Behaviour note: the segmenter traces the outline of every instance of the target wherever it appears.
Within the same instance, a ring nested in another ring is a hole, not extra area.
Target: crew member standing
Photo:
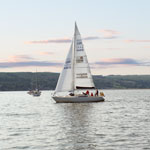
[[[87,95],[89,95],[89,91],[87,89],[86,94]]]
[[[96,96],[98,96],[98,89],[96,89],[95,97]]]

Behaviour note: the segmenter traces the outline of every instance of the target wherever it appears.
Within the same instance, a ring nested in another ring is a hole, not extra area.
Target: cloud
[[[8,61],[12,62],[23,61],[33,60],[35,58],[30,57],[32,56],[24,55],[13,55],[15,56],[10,56],[8,60]]]
[[[40,55],[53,55],[55,53],[51,52],[39,52]]]
[[[35,66],[38,67],[36,66],[41,67],[45,67],[52,66],[59,67],[63,65],[63,63],[56,62],[44,61],[21,61],[19,62],[0,62],[0,68],[9,68],[24,67],[28,67]]]
[[[91,36],[83,38],[83,40],[93,40],[102,39],[100,37],[96,36]]]
[[[117,66],[125,66],[123,65],[128,66],[150,66],[150,62],[149,60],[145,61],[136,60],[131,58],[111,58],[107,59],[104,59],[100,61],[95,62],[90,64],[91,68],[100,68],[98,67],[105,68]],[[55,61],[30,61],[24,60],[26,61],[16,61],[16,62],[14,61],[0,62],[0,68],[11,68],[28,67],[62,67],[63,65],[63,63]]]
[[[41,44],[54,43],[70,43],[71,41],[71,39],[69,38],[62,38],[60,39],[54,39],[46,40],[34,41],[30,41],[24,43],[26,44]]]
[[[110,39],[117,38],[117,35],[120,34],[118,31],[106,29],[103,29],[98,31],[101,32],[103,34],[103,38],[106,39]]]
[[[56,43],[69,43],[73,40],[70,38],[64,38],[58,39],[60,38],[56,39],[45,40],[33,41],[28,41],[24,43],[27,44],[41,44]],[[115,35],[115,31],[109,30],[113,32],[108,34],[108,31],[107,34],[104,34],[104,37],[94,36],[90,36],[82,38],[82,40],[87,41],[91,40],[106,39],[113,39],[118,37]]]
[[[109,59],[103,59],[102,61],[96,62],[95,63],[95,64],[102,65],[139,65],[139,61],[138,63],[136,60],[129,58],[113,58]]]
[[[150,42],[150,40],[125,40],[125,42],[129,43],[136,42]]]
[[[15,56],[11,56],[6,60],[1,60],[0,63],[0,68],[10,68],[25,67],[37,66],[42,67],[52,66],[59,67],[63,65],[63,63],[56,61],[39,61],[34,58],[30,57],[32,56],[24,55],[13,55]],[[50,52],[45,52],[41,53],[41,55],[51,55],[54,53]]]
[[[150,49],[150,46],[144,46],[144,48],[146,48]]]
[[[68,38],[62,38],[60,39],[56,39],[46,40],[34,41],[30,41],[24,43],[26,44],[42,44],[55,43],[70,43],[72,39]],[[89,37],[85,37],[81,40],[93,40],[100,39],[100,37],[96,36],[87,36]]]

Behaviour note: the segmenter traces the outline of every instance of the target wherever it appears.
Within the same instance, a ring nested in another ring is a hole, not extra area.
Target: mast
[[[72,83],[73,89],[72,87],[73,90],[73,94],[75,89],[75,88],[74,84],[75,86],[75,66],[74,68],[75,64],[75,47],[76,43],[75,45],[76,39],[76,26],[77,26],[75,21],[75,25],[74,36],[73,47],[72,51],[73,50],[72,56],[73,60],[72,69],[72,76],[73,78]]]
[[[36,89],[38,89],[38,85],[37,72],[37,68],[36,71],[36,75],[35,73],[36,77]]]

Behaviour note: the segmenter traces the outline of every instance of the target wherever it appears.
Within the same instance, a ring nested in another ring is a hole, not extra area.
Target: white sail
[[[73,85],[72,81],[73,83],[73,79],[72,72],[73,74],[72,61],[73,63],[72,55],[73,49],[72,51],[73,47],[73,41],[70,48],[70,49],[65,62],[63,69],[59,77],[59,78],[55,91],[56,92],[72,91],[73,89]]]
[[[74,38],[72,41],[72,43],[68,54],[62,71],[59,78],[55,91],[56,92],[60,92],[73,91],[77,89],[90,89],[95,88],[95,86],[92,77],[86,54],[84,50],[81,37],[76,24],[75,25],[75,29]]]
[[[82,41],[81,36],[78,29],[76,24],[75,25],[74,43],[74,89],[90,89],[95,88],[95,87],[91,73],[87,58]]]

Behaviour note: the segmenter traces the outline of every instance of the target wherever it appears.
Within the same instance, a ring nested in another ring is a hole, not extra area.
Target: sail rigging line
[[[73,64],[72,68],[73,72],[73,94],[76,88],[75,87],[75,68],[76,58],[75,60],[76,56],[76,42],[77,38],[76,40],[76,34],[78,30],[76,23],[75,21],[74,37],[73,42],[74,40],[73,44],[74,42],[73,49],[73,58],[72,56],[73,60]]]
[[[73,81],[72,79],[73,85],[72,83],[73,88],[73,92],[74,94],[75,86],[75,68],[74,70],[75,62],[75,38],[76,26],[75,27],[74,35],[73,44],[73,50],[72,48],[73,52],[72,53],[73,57],[71,58],[73,58],[72,71]],[[75,22],[75,24],[76,24],[76,23]]]

